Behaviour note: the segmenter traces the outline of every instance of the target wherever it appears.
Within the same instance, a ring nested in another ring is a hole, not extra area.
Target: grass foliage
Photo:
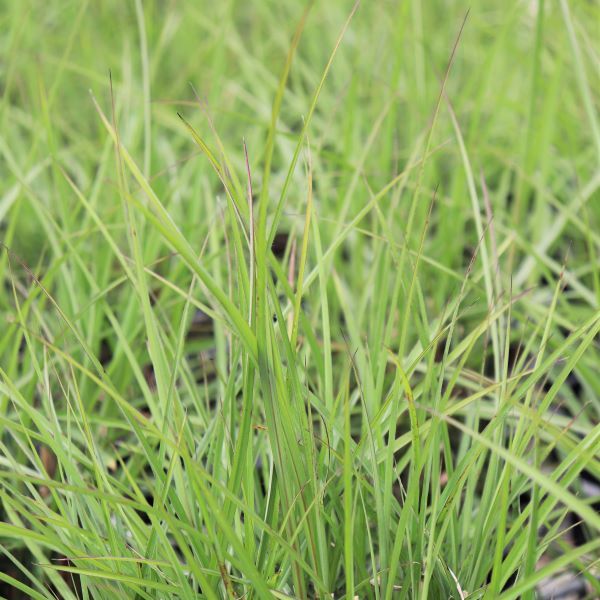
[[[0,264],[0,589],[32,599],[405,598],[534,598],[537,584],[560,569],[582,574],[596,598],[600,535],[597,486],[600,475],[600,45],[598,4],[590,1],[545,0],[459,1],[312,2],[70,1],[1,3]]]

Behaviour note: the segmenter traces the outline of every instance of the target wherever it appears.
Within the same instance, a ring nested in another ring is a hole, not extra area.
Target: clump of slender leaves
[[[541,583],[561,571],[581,580],[592,598],[598,596],[600,444],[600,150],[598,9],[593,2],[487,2],[373,2],[188,3],[134,1],[11,3],[0,8],[4,28],[0,148],[0,282],[0,596],[38,599],[273,598],[534,598]]]

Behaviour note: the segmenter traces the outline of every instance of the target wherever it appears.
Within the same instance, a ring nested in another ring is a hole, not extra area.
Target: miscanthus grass
[[[283,2],[49,2],[1,4],[0,207],[2,250],[0,257],[0,596],[10,598],[63,599],[330,598],[542,598],[550,577],[562,572],[591,598],[598,597],[600,440],[600,225],[599,8],[595,2],[544,1],[464,2]]]

